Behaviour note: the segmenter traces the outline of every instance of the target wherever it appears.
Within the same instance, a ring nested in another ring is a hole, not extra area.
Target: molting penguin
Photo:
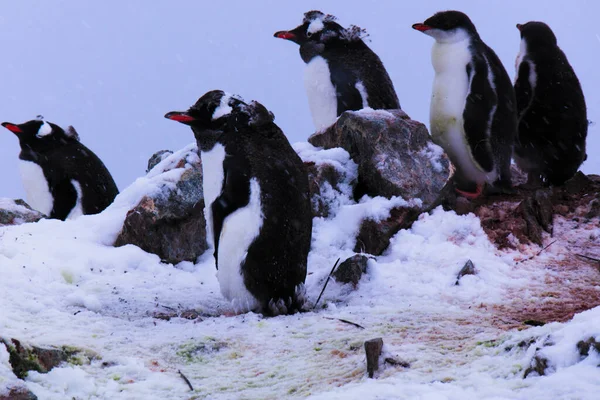
[[[474,198],[480,195],[485,183],[492,185],[494,190],[509,190],[511,186],[510,163],[517,126],[515,96],[511,81],[495,52],[483,42],[469,17],[458,11],[437,12],[423,23],[414,24],[413,28],[436,39],[432,50],[432,62],[435,72],[430,110],[430,128],[433,140],[445,150],[456,169],[452,179],[457,191],[466,197]]]
[[[273,121],[274,115],[258,102],[245,103],[239,98],[215,89],[205,94],[187,112],[169,112],[164,117],[189,125],[192,129],[201,152],[205,201],[210,211],[207,220],[212,226],[217,274],[222,294],[231,301],[237,312],[256,311],[269,315],[292,313],[301,309],[305,299],[304,283],[307,271],[307,258],[311,243],[312,217],[307,174],[302,161],[293,149],[280,129]]]
[[[514,87],[516,91],[519,122],[519,132],[515,147],[515,161],[522,170],[528,173],[528,184],[542,183],[560,185],[573,176],[586,157],[586,140],[588,125],[585,99],[578,79],[562,50],[557,45],[557,40],[550,27],[541,22],[529,22],[523,25],[517,24],[521,37],[521,49],[516,61],[517,76]]]
[[[102,211],[111,204],[118,193],[117,187],[107,168],[96,155],[79,141],[79,136],[71,125],[65,130],[58,126],[40,119],[35,119],[19,125],[6,122],[1,124],[18,137],[21,149],[19,156],[21,175],[29,205],[52,218],[64,220],[86,214],[95,214]]]
[[[333,124],[338,116],[347,110],[357,110],[368,107],[375,109],[399,109],[400,105],[392,83],[380,59],[361,39],[366,35],[365,31],[355,26],[345,29],[335,22],[335,17],[318,11],[305,12],[303,24],[290,31],[275,32],[274,37],[290,40],[300,45],[300,55],[307,66],[305,72],[304,81],[313,120],[318,131]]]

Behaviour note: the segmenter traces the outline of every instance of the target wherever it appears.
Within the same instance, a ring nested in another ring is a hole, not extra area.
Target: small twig
[[[517,262],[516,264],[518,264],[523,262],[528,261],[538,256],[544,251],[557,241],[558,240],[554,240],[554,241],[550,243],[543,248],[537,253],[523,260]]]
[[[174,311],[178,311],[175,308],[164,305],[161,305],[159,304],[160,307],[168,309]]]
[[[364,327],[358,324],[344,319],[328,317],[324,317],[325,319],[332,320],[337,320],[344,323],[352,325],[360,329],[365,329]]]
[[[179,370],[178,371],[178,372],[181,377],[186,383],[192,392],[194,389],[191,383],[187,377]]]
[[[313,308],[314,309],[316,309],[319,301],[324,292],[327,285],[332,275],[340,260],[340,258],[338,258],[331,271],[317,299]]]
[[[577,256],[593,261],[600,262],[600,259],[598,259],[584,255],[580,254],[576,254]]]

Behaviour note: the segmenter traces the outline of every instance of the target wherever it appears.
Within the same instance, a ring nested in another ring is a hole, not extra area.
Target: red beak
[[[419,31],[424,32],[431,29],[433,28],[431,27],[421,23],[417,23],[412,25],[412,28]]]
[[[14,133],[23,133],[22,129],[18,126],[11,123],[5,122],[1,124],[3,126],[9,130]]]
[[[296,35],[288,31],[279,31],[274,34],[274,37],[289,40],[294,40],[296,37]]]
[[[185,113],[177,112],[170,112],[165,115],[165,118],[179,122],[183,122],[183,123],[195,121],[195,118]]]

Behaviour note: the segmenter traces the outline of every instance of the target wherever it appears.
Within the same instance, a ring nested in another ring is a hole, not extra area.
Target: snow
[[[600,391],[599,356],[594,350],[585,359],[577,354],[576,342],[600,335],[600,307],[588,310],[565,322],[530,328],[513,323],[524,309],[549,304],[579,288],[600,290],[597,281],[580,278],[588,270],[571,262],[572,253],[598,252],[571,240],[574,236],[600,238],[600,227],[558,219],[554,228],[559,240],[540,255],[538,246],[519,244],[519,252],[498,250],[489,242],[476,217],[435,210],[431,215],[422,215],[412,229],[398,232],[385,254],[372,259],[356,290],[331,280],[316,311],[267,319],[253,313],[230,316],[234,308],[221,296],[210,249],[195,263],[168,264],[134,246],[112,247],[127,212],[145,196],[174,186],[186,167],[174,168],[182,157],[192,162],[197,156],[189,135],[178,133],[162,116],[176,104],[190,102],[212,88],[227,90],[261,102],[277,116],[277,122],[292,141],[303,141],[314,130],[301,76],[304,64],[287,43],[272,38],[273,32],[296,25],[303,12],[323,6],[322,2],[268,2],[258,9],[252,2],[234,2],[231,7],[183,0],[179,7],[135,1],[125,5],[114,0],[94,3],[70,2],[61,5],[35,0],[6,3],[0,21],[0,45],[10,57],[1,66],[4,79],[2,107],[7,120],[26,121],[40,111],[60,124],[77,126],[117,180],[122,192],[105,212],[63,222],[52,220],[0,228],[0,336],[40,346],[75,346],[97,356],[85,363],[66,363],[44,375],[33,371],[21,382],[9,371],[7,350],[0,345],[0,396],[15,385],[24,385],[42,399],[238,399],[310,398],[315,399],[419,399],[424,400],[595,399]],[[585,1],[565,8],[564,2],[508,0],[498,4],[457,0],[450,7],[469,13],[483,40],[497,52],[510,74],[520,43],[515,23],[541,19],[551,26],[583,85],[590,120],[597,121],[600,104],[597,69],[599,38],[595,21],[600,3]],[[427,124],[433,72],[430,63],[431,41],[411,29],[412,24],[450,6],[443,0],[427,2],[330,2],[326,11],[338,16],[343,27],[355,23],[370,29],[370,46],[383,60],[408,115]],[[303,142],[293,145],[304,160],[333,165],[343,176],[341,186],[324,194],[333,207],[331,217],[315,219],[306,286],[309,303],[314,303],[335,261],[352,255],[361,218],[383,219],[389,209],[406,203],[404,199],[364,198],[354,203],[350,185],[358,169],[343,149],[319,150]],[[19,147],[14,135],[0,135],[0,168],[3,178],[1,197],[24,197],[17,168]],[[410,367],[382,365],[376,379],[366,378],[363,341],[382,336],[385,355],[408,362]],[[585,173],[600,172],[598,124],[590,126]],[[149,156],[160,148],[183,148],[140,177]],[[549,359],[548,376],[522,376],[535,354]],[[152,316],[192,309],[201,313],[197,320],[174,317],[167,321]],[[470,258],[479,272],[456,281],[456,274]],[[574,267],[571,271],[555,271],[550,266],[560,262]],[[195,389],[191,392],[178,371],[188,377]],[[439,148],[433,147],[426,153],[439,160]],[[362,325],[364,330],[342,322],[339,318]],[[399,57],[399,48],[412,57]],[[159,20],[161,35],[155,35]]]
[[[158,257],[131,245],[115,248],[111,246],[127,213],[145,194],[156,193],[174,184],[186,167],[173,169],[181,158],[195,161],[195,143],[162,160],[150,173],[127,187],[103,213],[66,221],[45,220],[29,224],[0,228],[1,309],[0,338],[14,338],[39,346],[70,346],[84,349],[89,361],[65,363],[46,374],[31,372],[22,383],[42,399],[84,398],[95,399],[127,399],[152,398],[271,399],[293,397],[321,399],[401,398],[410,399],[534,399],[565,398],[596,399],[600,384],[597,379],[599,356],[593,350],[588,358],[578,356],[576,342],[600,335],[600,307],[581,313],[571,321],[527,329],[506,327],[511,308],[521,310],[523,304],[544,300],[549,290],[560,290],[567,278],[576,284],[576,276],[562,277],[555,288],[548,287],[557,275],[545,266],[567,258],[567,248],[556,244],[532,260],[523,262],[525,256],[539,252],[538,246],[523,247],[522,252],[497,250],[489,241],[477,218],[471,214],[462,216],[439,209],[421,216],[411,229],[398,232],[385,254],[369,260],[368,271],[356,289],[331,280],[317,309],[301,314],[268,318],[252,313],[230,316],[235,310],[221,295],[211,254],[204,254],[197,263],[163,264]],[[354,238],[362,218],[382,219],[391,208],[419,201],[363,197],[357,204],[347,194],[328,218],[315,218],[306,286],[309,305],[314,303],[336,259],[353,255]],[[305,142],[293,145],[305,161],[334,164],[349,180],[356,177],[356,166],[343,149],[319,150]],[[362,341],[376,337],[384,338],[384,355],[409,363],[410,367],[382,365],[376,379],[367,379]],[[560,241],[575,247],[568,235],[598,234],[599,229],[558,220],[556,227],[567,236]],[[535,353],[549,359],[549,376],[522,378]],[[0,346],[0,393],[19,383],[8,368],[6,350]],[[478,275],[462,277],[456,286],[456,275],[469,258],[476,265]],[[200,319],[189,320],[174,315],[190,309],[200,312]],[[152,317],[172,310],[174,317],[168,321]],[[190,379],[195,391],[191,392],[178,371]],[[363,329],[341,322],[341,318],[359,324]]]

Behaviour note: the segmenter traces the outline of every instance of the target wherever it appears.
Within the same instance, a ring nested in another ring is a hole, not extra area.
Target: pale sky
[[[433,73],[430,61],[431,38],[411,29],[412,23],[421,22],[438,10],[455,9],[465,12],[471,17],[484,41],[498,53],[510,76],[514,78],[514,62],[519,49],[519,36],[515,24],[538,19],[549,24],[579,77],[587,100],[589,120],[600,122],[600,76],[597,63],[600,59],[600,30],[597,26],[600,2],[540,0],[532,1],[305,1],[301,2],[269,1],[206,2],[189,0],[162,2],[105,0],[100,2],[69,0],[0,0],[0,48],[4,57],[0,67],[0,120],[21,123],[40,115],[61,126],[74,125],[84,142],[105,162],[121,190],[145,173],[147,159],[158,149],[176,150],[193,141],[190,129],[162,117],[168,111],[186,109],[208,90],[219,89],[238,94],[247,100],[258,100],[275,113],[276,121],[292,142],[305,141],[313,129],[303,85],[303,65],[296,44],[272,37],[275,31],[292,28],[300,24],[304,12],[315,8],[336,15],[342,25],[357,24],[370,32],[370,46],[380,56],[392,79],[404,110],[413,118],[428,124],[429,102]],[[3,130],[0,134],[0,197],[24,197],[17,167],[19,145],[13,134]],[[588,160],[582,168],[586,173],[600,173],[600,124],[595,124],[588,133]]]

